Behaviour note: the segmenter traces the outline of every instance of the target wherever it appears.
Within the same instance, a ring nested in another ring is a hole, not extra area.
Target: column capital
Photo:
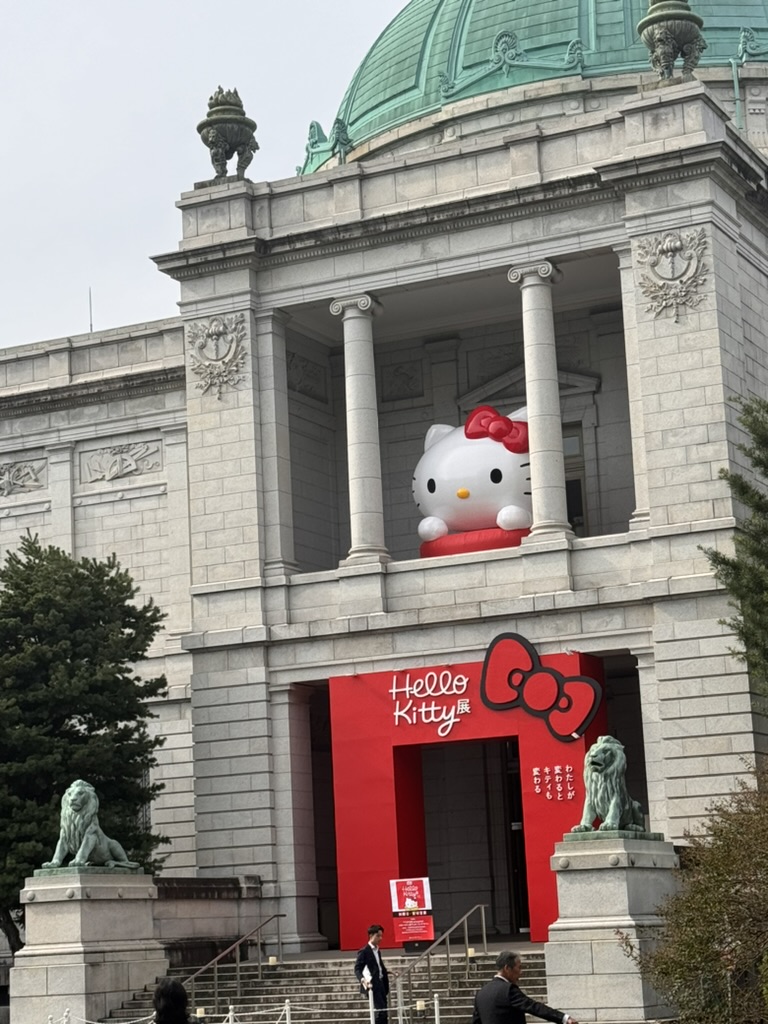
[[[510,283],[524,285],[533,283],[552,284],[558,283],[564,276],[557,266],[549,261],[544,260],[539,262],[511,268],[507,275]],[[525,280],[534,277],[534,281]]]
[[[186,443],[187,437],[187,422],[182,423],[177,423],[162,425],[160,427],[160,432],[166,444],[181,444]]]
[[[259,308],[252,311],[254,322],[257,325],[263,322],[276,323],[286,325],[292,320],[291,314],[281,308],[276,307],[274,308]]]
[[[335,316],[343,315],[343,317],[364,315],[373,316],[379,315],[382,311],[382,306],[375,297],[367,293],[333,299],[330,307],[330,313]]]
[[[612,250],[618,259],[620,269],[630,269],[633,265],[632,245],[631,240],[628,238],[612,245]]]
[[[45,446],[46,450],[51,461],[57,460],[62,461],[67,459],[71,455],[75,448],[75,440],[73,440],[50,443]]]

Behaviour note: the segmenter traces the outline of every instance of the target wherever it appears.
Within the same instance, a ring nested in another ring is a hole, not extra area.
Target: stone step
[[[190,1009],[193,1016],[197,1007],[206,1008],[205,1024],[221,1024],[232,1004],[239,1024],[266,1024],[273,1009],[277,1020],[289,998],[292,1024],[367,1024],[369,1017],[366,1003],[360,996],[352,971],[354,959],[350,957],[287,960],[277,965],[262,964],[262,978],[258,978],[258,964],[250,960],[240,963],[240,984],[238,992],[235,964],[219,965],[217,987],[218,1000],[214,999],[213,971],[205,972],[195,983]],[[494,973],[495,954],[479,954],[466,975],[466,957],[451,954],[451,990],[449,994],[447,961],[444,955],[433,957],[431,969],[432,990],[439,995],[441,1020],[448,1024],[465,1024],[470,1018],[474,994]],[[525,991],[533,998],[546,1002],[546,983],[543,952],[525,954]],[[418,999],[427,1004],[425,1024],[434,1018],[434,1003],[430,993],[426,962],[413,970],[410,987],[406,983],[405,998],[413,1007]],[[149,1016],[152,1011],[152,988],[136,994],[106,1019],[119,1024]],[[386,956],[391,979],[390,1008],[395,1005],[395,976],[415,962],[412,957]],[[168,974],[184,980],[195,972],[189,968],[175,968]]]

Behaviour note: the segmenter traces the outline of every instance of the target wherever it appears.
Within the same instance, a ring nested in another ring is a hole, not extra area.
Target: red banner
[[[581,767],[586,750],[606,725],[601,687],[602,665],[598,659],[578,653],[541,656],[522,636],[506,635],[493,640],[483,663],[449,664],[330,679],[330,691],[341,949],[359,948],[371,921],[392,921],[390,879],[422,879],[428,874],[421,768],[421,745],[447,742],[518,737],[522,787],[523,823],[532,941],[547,941],[548,927],[557,916],[556,884],[548,863],[556,842],[579,821],[584,795]],[[390,944],[390,930],[386,928],[383,942]]]

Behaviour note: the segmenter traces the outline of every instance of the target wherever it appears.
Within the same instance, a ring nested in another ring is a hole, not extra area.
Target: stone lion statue
[[[625,783],[626,759],[623,745],[613,736],[601,736],[590,748],[585,757],[583,774],[586,792],[585,801],[581,822],[572,828],[572,832],[594,832],[593,821],[600,819],[599,831],[623,830],[637,832],[645,832],[643,811],[639,803],[630,798]]]
[[[100,866],[130,869],[139,867],[138,863],[129,861],[120,843],[106,836],[100,827],[98,819],[99,800],[92,784],[82,780],[77,780],[71,784],[62,797],[60,820],[60,834],[52,861],[45,863],[43,868],[62,867],[67,856],[74,855],[68,866]]]

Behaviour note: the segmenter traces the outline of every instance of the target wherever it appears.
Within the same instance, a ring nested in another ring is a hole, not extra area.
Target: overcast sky
[[[247,173],[254,182],[291,176],[302,159],[310,120],[319,120],[327,133],[347,85],[365,52],[407,0],[139,0],[31,0],[4,4],[0,37],[0,89],[3,117],[0,162],[0,348],[86,332],[89,327],[88,288],[92,288],[94,330],[176,315],[177,284],[160,274],[148,257],[177,248],[181,217],[174,204],[182,191],[213,175],[208,153],[195,130],[217,85],[238,89],[248,115],[258,123],[256,136],[261,147]]]

